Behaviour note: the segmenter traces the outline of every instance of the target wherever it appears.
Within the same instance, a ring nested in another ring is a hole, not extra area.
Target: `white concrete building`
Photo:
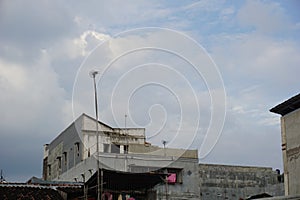
[[[153,146],[145,141],[145,128],[113,128],[86,115],[87,114],[83,114],[78,118],[72,124],[61,133],[49,144],[45,145],[44,151],[43,172],[43,179],[48,180],[75,181],[85,182],[91,178],[97,171],[97,157],[100,161],[100,167],[104,169],[126,172],[127,173],[142,173],[155,171],[164,174],[173,174],[177,178],[166,187],[166,185],[159,185],[152,189],[156,191],[157,198],[163,199],[170,196],[173,199],[199,199],[198,162],[198,154],[197,150],[172,149],[168,148],[161,148],[157,146]],[[96,151],[97,147],[96,123],[98,123],[99,131],[98,130],[99,138],[99,156]]]

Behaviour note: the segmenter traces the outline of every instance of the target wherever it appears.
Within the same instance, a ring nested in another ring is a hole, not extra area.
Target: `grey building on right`
[[[200,199],[203,200],[222,200],[220,199],[236,200],[247,199],[248,197],[260,194],[267,194],[271,196],[280,196],[284,195],[284,189],[282,181],[282,177],[279,171],[268,167],[240,166],[229,165],[211,164],[199,164]]]
[[[300,194],[300,94],[295,96],[274,107],[270,111],[281,115],[281,127],[282,147],[284,171],[285,195],[293,195]]]

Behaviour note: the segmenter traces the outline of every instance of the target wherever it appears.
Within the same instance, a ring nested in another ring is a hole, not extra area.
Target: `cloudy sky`
[[[297,0],[279,1],[210,1],[145,1],[141,0],[123,1],[89,1],[5,0],[0,3],[0,107],[1,113],[0,128],[0,166],[7,181],[26,181],[32,176],[41,177],[43,150],[43,144],[48,143],[83,112],[94,116],[92,80],[87,73],[92,69],[100,70],[101,77],[97,77],[100,113],[101,120],[113,126],[125,126],[125,112],[127,127],[146,127],[147,138],[154,144],[161,145],[161,140],[168,141],[167,146],[185,148],[197,148],[199,152],[200,162],[245,165],[265,166],[282,169],[281,149],[279,116],[269,112],[270,108],[287,99],[299,92],[300,56],[300,16],[299,12],[300,4]]]

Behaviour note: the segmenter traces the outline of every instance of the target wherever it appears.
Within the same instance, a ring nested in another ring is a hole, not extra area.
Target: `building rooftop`
[[[271,112],[279,114],[283,116],[300,108],[300,93],[295,96],[272,108],[270,111]]]
[[[31,199],[36,200],[34,199],[45,200],[63,200],[62,196],[60,195],[58,191],[50,187],[37,186],[33,185],[23,184],[10,184],[6,183],[8,184],[0,184],[0,199],[6,200],[13,199]]]

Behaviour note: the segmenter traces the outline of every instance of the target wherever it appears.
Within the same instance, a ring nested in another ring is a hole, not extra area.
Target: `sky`
[[[276,1],[224,1],[220,0],[154,1],[135,0],[125,1],[110,1],[10,0],[0,1],[0,108],[1,112],[0,129],[0,166],[7,181],[23,182],[34,176],[41,177],[42,171],[43,145],[50,142],[82,113],[94,116],[93,82],[88,72],[96,69],[100,74],[96,77],[97,81],[100,120],[114,127],[130,127],[145,127],[147,139],[154,145],[162,146],[162,140],[167,141],[166,147],[198,149],[200,163],[210,163],[260,166],[282,169],[282,163],[280,129],[280,116],[269,112],[270,108],[299,93],[300,54],[300,4],[298,0]]]

